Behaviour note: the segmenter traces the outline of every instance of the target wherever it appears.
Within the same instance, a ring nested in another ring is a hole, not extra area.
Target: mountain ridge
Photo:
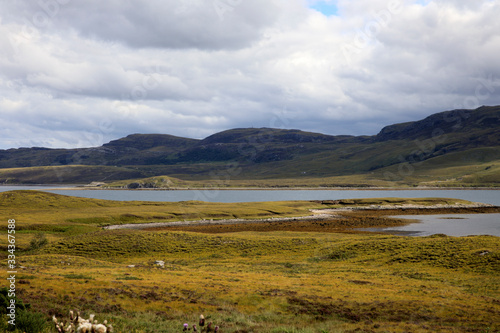
[[[0,150],[0,183],[23,182],[23,176],[10,178],[5,176],[6,169],[19,168],[77,166],[92,166],[94,171],[118,166],[121,171],[115,173],[110,169],[96,177],[95,181],[124,179],[132,174],[136,177],[147,177],[165,175],[186,179],[207,179],[230,163],[236,163],[242,170],[237,176],[260,179],[273,178],[322,177],[352,175],[378,172],[396,166],[436,161],[452,154],[469,155],[469,163],[480,163],[498,160],[493,152],[484,153],[486,148],[500,148],[500,106],[485,106],[472,110],[453,110],[436,113],[417,121],[389,125],[382,128],[378,134],[370,136],[331,135],[291,129],[257,128],[236,128],[215,133],[203,139],[193,139],[165,134],[132,134],[97,147],[72,149],[26,148]],[[81,181],[87,181],[93,172],[79,171]],[[462,164],[461,159],[448,163]],[[76,176],[71,181],[79,181]]]

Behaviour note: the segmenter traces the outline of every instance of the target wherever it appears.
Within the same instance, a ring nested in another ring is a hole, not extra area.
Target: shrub
[[[46,320],[46,316],[41,313],[28,311],[18,311],[16,318],[16,328],[22,332],[31,333],[37,333],[46,331],[48,328],[48,324]]]
[[[2,287],[4,288],[0,288],[0,314],[7,314],[7,307],[9,306],[10,302],[10,298],[8,298],[9,289],[6,287]],[[30,308],[30,304],[24,304],[22,300],[16,297],[15,299],[16,309],[19,310],[24,310]]]
[[[356,257],[356,253],[353,252],[348,250],[335,249],[323,257],[324,260],[330,260],[337,261],[335,260],[341,261],[350,259]]]
[[[34,237],[30,242],[30,244],[28,250],[37,250],[49,243],[48,242],[44,233],[36,233]]]
[[[10,303],[10,299],[8,296],[8,288],[0,288],[0,312],[3,316],[1,325],[0,326],[0,331],[14,331],[30,333],[37,333],[47,331],[48,326],[45,315],[36,312],[32,312],[28,310],[30,308],[30,304],[25,303],[20,299],[16,297],[15,300],[16,310],[15,325],[7,324],[9,318],[6,316],[7,312],[7,307]]]

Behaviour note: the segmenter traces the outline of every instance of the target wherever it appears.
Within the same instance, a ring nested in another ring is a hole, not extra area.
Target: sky
[[[482,0],[150,0],[46,0],[28,1],[0,0],[0,149],[24,147],[72,148],[93,147],[135,133],[159,133],[201,139],[217,132],[233,128],[264,127],[296,129],[334,135],[374,135],[387,125],[420,119],[440,111],[500,104],[500,1]]]

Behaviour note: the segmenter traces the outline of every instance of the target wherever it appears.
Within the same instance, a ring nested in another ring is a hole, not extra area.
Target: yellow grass
[[[319,203],[307,202],[262,203],[230,206],[201,203],[123,203],[45,195],[38,193],[15,192],[17,198],[1,203],[1,218],[5,221],[13,214],[20,226],[16,241],[20,248],[16,255],[18,296],[31,304],[33,309],[46,314],[48,321],[52,313],[63,317],[70,308],[80,310],[85,317],[94,312],[99,321],[106,319],[112,322],[118,332],[179,332],[184,322],[195,323],[200,313],[220,326],[222,332],[442,332],[494,332],[500,330],[500,239],[492,236],[452,237],[436,236],[418,238],[365,234],[275,231],[264,233],[250,231],[212,235],[187,232],[120,230],[100,230],[98,217],[117,218],[127,213],[141,218],[129,217],[132,221],[145,220],[154,215],[184,210],[203,216],[226,213],[253,216],[272,210],[273,214],[305,214],[310,207],[318,207]],[[34,233],[47,234],[50,243],[37,250],[25,252]],[[1,279],[6,279],[6,252],[3,250]],[[360,200],[358,204],[374,204],[374,200]],[[165,261],[164,268],[155,264],[156,259]],[[6,234],[2,233],[3,247]]]

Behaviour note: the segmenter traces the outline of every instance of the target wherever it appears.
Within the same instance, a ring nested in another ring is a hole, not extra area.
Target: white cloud
[[[306,0],[176,1],[108,1],[46,0],[27,2],[0,1],[0,90],[1,148],[35,145],[67,147],[99,144],[132,133],[163,133],[200,138],[228,128],[255,126],[296,128],[332,134],[375,134],[381,127],[395,122],[413,120],[461,105],[500,104],[500,34],[500,4],[495,1],[452,1],[372,0],[337,0],[338,15],[326,16],[308,8]]]

